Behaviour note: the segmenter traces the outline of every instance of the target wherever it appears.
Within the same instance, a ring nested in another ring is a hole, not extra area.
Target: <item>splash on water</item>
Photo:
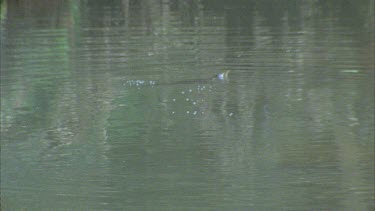
[[[156,85],[156,81],[150,80],[130,80],[126,81],[123,85],[125,86],[136,87],[146,86],[150,86],[152,87]]]
[[[158,96],[160,102],[163,105],[166,112],[171,115],[181,115],[204,116],[208,115],[213,111],[209,111],[212,109],[212,100],[215,98],[213,90],[218,87],[211,85],[205,85],[199,84],[192,87],[191,85],[182,89],[172,89],[174,93],[168,97],[162,99]],[[140,90],[144,88],[156,88],[156,86],[160,88],[165,87],[153,80],[127,80],[122,84],[126,87],[132,87]],[[229,112],[226,114],[230,117],[234,116],[234,112]],[[159,89],[155,89],[156,93]]]

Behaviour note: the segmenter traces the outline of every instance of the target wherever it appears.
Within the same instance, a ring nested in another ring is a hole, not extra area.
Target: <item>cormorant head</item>
[[[219,80],[226,80],[228,77],[228,75],[230,71],[225,71],[225,72],[218,74],[217,77]]]

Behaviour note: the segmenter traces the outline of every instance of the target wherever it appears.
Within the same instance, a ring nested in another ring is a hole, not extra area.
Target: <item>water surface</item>
[[[207,1],[146,1],[33,1],[1,1],[1,206],[4,210],[35,209],[68,210],[117,210],[121,209],[144,210],[361,210],[374,210],[374,80],[374,0],[347,3],[342,1]],[[228,80],[210,80],[215,74],[230,70]]]

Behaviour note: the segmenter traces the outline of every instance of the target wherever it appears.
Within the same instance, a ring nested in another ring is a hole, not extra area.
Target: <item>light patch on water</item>
[[[343,70],[340,72],[345,73],[357,73],[360,71],[356,69],[346,69],[348,70]]]

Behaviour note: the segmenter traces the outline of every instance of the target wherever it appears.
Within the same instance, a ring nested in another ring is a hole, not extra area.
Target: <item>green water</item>
[[[213,1],[205,0],[183,1],[45,1],[41,0],[17,1],[3,0],[1,4],[1,210],[299,210],[374,210],[374,1]],[[231,70],[227,80],[202,80],[227,70]]]

